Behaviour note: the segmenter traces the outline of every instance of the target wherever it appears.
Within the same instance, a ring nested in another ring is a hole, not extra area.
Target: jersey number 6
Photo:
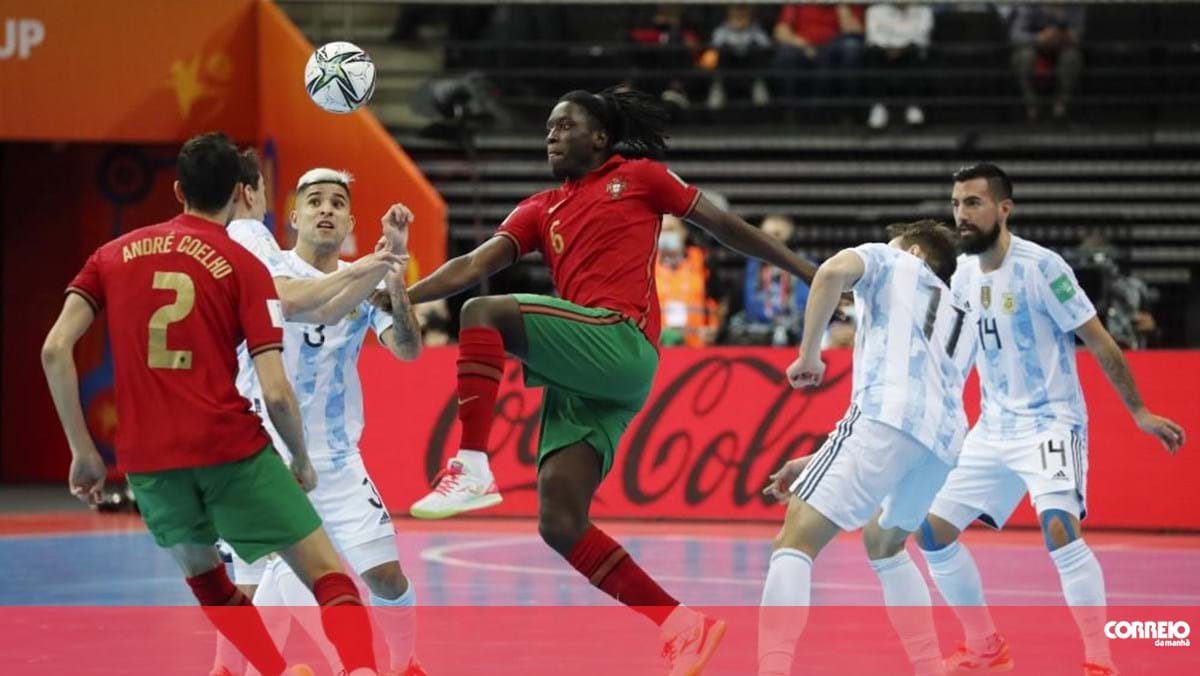
[[[561,220],[555,220],[550,226],[549,230],[552,249],[556,255],[562,253],[565,245],[564,239],[561,233],[557,232],[557,228],[561,225]]]

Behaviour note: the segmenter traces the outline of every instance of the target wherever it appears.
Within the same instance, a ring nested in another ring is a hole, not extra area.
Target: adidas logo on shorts
[[[1061,468],[1052,478],[1052,480],[1069,480],[1069,478]]]
[[[390,513],[384,511],[380,518],[379,524],[382,525],[391,522],[392,520]]]

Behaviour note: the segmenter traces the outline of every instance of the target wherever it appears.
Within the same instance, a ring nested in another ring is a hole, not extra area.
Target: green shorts
[[[129,474],[128,479],[144,521],[160,547],[168,548],[180,544],[214,545],[218,537],[225,540],[244,561],[252,562],[265,555],[291,546],[314,532],[321,524],[320,518],[295,479],[278,454],[269,444],[261,451],[243,460],[208,466]]]
[[[658,364],[658,355],[654,347],[632,321],[610,310],[584,307],[558,298],[529,294],[514,294],[523,315],[529,353],[524,363],[525,384],[530,387],[544,387],[540,421],[539,466],[550,454],[580,441],[588,443],[600,457],[603,477],[610,471],[621,436],[647,399]]]

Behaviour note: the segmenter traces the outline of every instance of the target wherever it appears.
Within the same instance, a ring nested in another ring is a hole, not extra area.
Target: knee
[[[1068,512],[1060,509],[1050,509],[1040,513],[1039,518],[1047,549],[1053,551],[1065,546],[1078,539],[1080,535],[1074,516]]]
[[[372,594],[381,598],[392,600],[400,598],[408,591],[409,581],[403,572],[398,562],[392,561],[366,571],[361,576]]]
[[[951,524],[936,516],[930,514],[921,525],[917,532],[917,541],[920,548],[925,551],[938,551],[944,549],[954,543],[961,532]]]
[[[540,536],[545,543],[563,556],[567,556],[581,537],[586,529],[588,524],[586,517],[581,517],[568,511],[543,508],[539,515],[538,530]]]
[[[885,530],[879,525],[877,521],[873,520],[863,530],[863,542],[868,558],[873,561],[891,558],[904,550],[904,545],[907,538],[907,533],[897,529]]]
[[[494,326],[495,304],[496,298],[485,296],[468,299],[461,309],[460,321],[461,327],[486,326]]]

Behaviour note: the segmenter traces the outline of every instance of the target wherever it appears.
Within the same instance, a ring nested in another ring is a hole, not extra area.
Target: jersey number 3
[[[170,324],[180,321],[189,315],[194,306],[195,298],[194,284],[190,276],[181,272],[163,272],[159,271],[154,273],[153,288],[157,290],[171,290],[176,292],[175,301],[158,309],[149,319],[148,356],[148,364],[150,368],[161,369],[191,369],[193,354],[190,350],[171,350],[167,348],[167,329]]]

